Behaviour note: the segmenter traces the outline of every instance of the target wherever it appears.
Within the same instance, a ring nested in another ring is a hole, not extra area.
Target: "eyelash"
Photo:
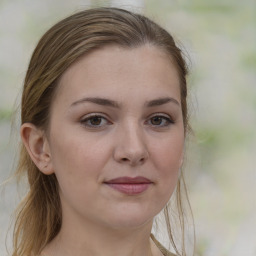
[[[151,126],[158,128],[158,127],[162,128],[163,127],[167,127],[174,123],[173,119],[168,116],[164,116],[160,114],[155,114],[155,115],[150,117],[149,122],[151,119],[151,122],[153,118],[160,118],[162,123],[163,119],[165,122],[165,124],[161,125],[148,124]]]
[[[94,129],[99,129],[103,127],[105,125],[111,125],[112,123],[105,117],[100,114],[92,114],[88,116],[87,116],[79,122],[86,127]],[[160,115],[162,114],[155,114],[155,115],[150,117],[146,122],[147,125],[157,128],[161,128],[171,126],[169,125],[174,124],[174,122],[171,117]],[[160,118],[162,123],[163,119],[165,123],[163,124],[157,125],[150,123],[152,124],[148,123],[153,121],[151,120],[154,118]],[[91,123],[93,119],[94,118],[98,118],[100,122],[99,124],[93,124]],[[105,119],[105,124],[101,124],[103,119],[104,121]]]
[[[106,119],[108,118],[106,118],[100,114],[92,114],[88,116],[87,116],[79,122],[86,127],[94,129],[98,129],[102,127],[105,124],[101,125],[94,125],[90,123],[93,119],[93,118],[97,118],[101,120],[100,122],[101,124],[102,120],[105,120],[107,125],[109,125],[112,123]]]

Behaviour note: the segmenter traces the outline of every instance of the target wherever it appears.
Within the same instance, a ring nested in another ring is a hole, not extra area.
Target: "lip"
[[[140,176],[136,177],[120,177],[106,181],[103,183],[114,189],[122,193],[129,195],[136,195],[140,194],[148,189],[149,187],[153,182],[150,180],[144,177]]]

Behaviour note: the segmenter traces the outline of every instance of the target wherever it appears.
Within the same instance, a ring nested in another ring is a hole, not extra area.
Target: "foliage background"
[[[0,183],[4,181],[13,170],[14,155],[17,145],[17,136],[12,133],[10,141],[10,123],[15,101],[19,101],[19,94],[30,56],[37,41],[46,29],[62,18],[76,11],[93,6],[108,5],[119,6],[141,12],[151,17],[170,31],[186,51],[190,57],[191,74],[189,79],[191,106],[191,121],[195,134],[191,138],[188,148],[186,171],[191,202],[194,214],[197,238],[197,249],[198,255],[211,256],[251,256],[256,255],[256,169],[255,165],[256,147],[256,1],[252,0],[143,0],[124,1],[118,0],[106,1],[66,0],[45,1],[33,0],[0,0],[0,168]],[[0,201],[0,255],[6,255],[4,240],[11,214],[18,200],[15,184],[10,183],[5,189]]]

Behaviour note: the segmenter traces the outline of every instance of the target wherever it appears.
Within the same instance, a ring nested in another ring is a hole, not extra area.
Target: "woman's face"
[[[63,221],[68,220],[80,221],[102,225],[117,229],[138,227],[150,222],[161,210],[165,206],[172,194],[176,185],[183,156],[184,133],[178,74],[174,66],[164,52],[153,46],[148,45],[132,49],[126,49],[115,46],[109,46],[93,52],[82,58],[68,69],[63,75],[60,81],[56,96],[52,105],[48,140],[52,169],[58,180],[63,213]]]

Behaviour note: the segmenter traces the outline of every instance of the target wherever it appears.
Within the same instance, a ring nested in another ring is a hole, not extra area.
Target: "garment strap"
[[[155,244],[159,249],[164,256],[176,256],[176,255],[168,251],[155,237],[151,232],[150,238],[151,236],[151,238]]]

